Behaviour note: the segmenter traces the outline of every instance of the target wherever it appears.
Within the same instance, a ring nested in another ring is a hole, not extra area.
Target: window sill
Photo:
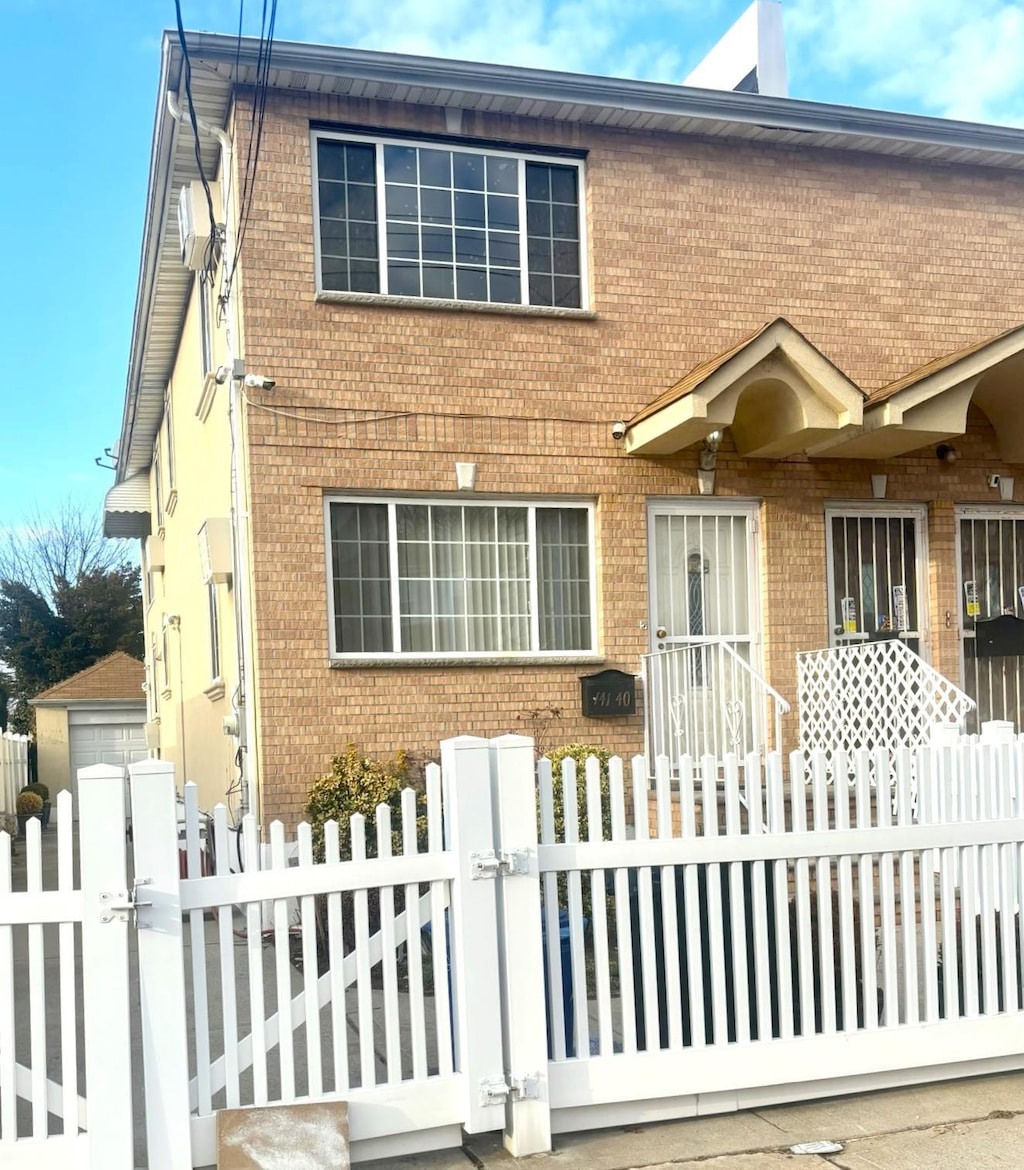
[[[602,665],[606,659],[600,655],[582,655],[542,656],[538,655],[508,656],[485,655],[476,657],[425,657],[392,655],[379,657],[353,658],[334,658],[329,661],[330,669],[350,670],[372,668],[417,668],[500,667],[504,668],[524,666],[534,667],[551,666]]]
[[[205,689],[203,693],[207,699],[213,702],[217,701],[223,698],[225,694],[225,687],[224,682],[218,679],[211,683],[209,687]]]
[[[597,313],[589,309],[561,308],[557,307],[483,302],[345,292],[328,290],[321,290],[316,293],[316,300],[321,303],[352,304],[393,308],[403,308],[555,318],[597,320]]]

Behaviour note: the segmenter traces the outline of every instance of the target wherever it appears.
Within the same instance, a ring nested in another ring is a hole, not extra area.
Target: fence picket
[[[772,958],[777,962],[777,956],[770,956],[766,869],[772,868],[770,863],[755,863],[751,866],[752,876],[752,912],[755,985],[757,1019],[756,1038],[763,1039],[771,1035],[772,1011],[771,982]],[[747,794],[748,831],[751,836],[761,836],[765,831],[765,806],[762,782],[760,756],[752,753],[744,760],[744,776]]]
[[[381,962],[384,1008],[385,1049],[387,1070],[386,1079],[389,1084],[399,1083],[402,1078],[401,1040],[396,957],[394,887],[386,884],[378,890],[382,952]],[[391,809],[385,803],[376,808],[377,856],[388,860],[392,855],[391,826]]]
[[[240,1104],[237,1001],[233,906],[219,906],[216,911],[220,966],[221,1019],[225,1072],[225,1101],[227,1108],[237,1108]],[[230,873],[230,850],[226,806],[219,803],[214,810],[215,868],[217,875]]]
[[[580,870],[572,870],[567,875],[567,900],[569,940],[573,997],[574,1044],[577,1057],[590,1052],[588,1001],[584,933],[585,928]],[[573,758],[567,756],[562,762],[562,788],[566,844],[579,842],[579,823],[577,765]]]
[[[200,1113],[209,1114],[212,1110],[212,1100],[210,1068],[211,1064],[209,1034],[209,1004],[207,980],[205,939],[205,917],[202,910],[192,910],[188,913],[191,948],[191,968],[195,1025],[193,1030],[196,1060],[197,1102]],[[184,784],[184,810],[187,877],[198,878],[203,872],[200,844],[200,818],[197,786],[190,781]]]
[[[836,900],[838,920],[834,925],[838,935],[840,966],[840,991],[842,999],[842,1019],[837,1021],[844,1031],[855,1031],[858,1025],[857,948],[853,887],[852,858],[844,855],[836,863]],[[850,792],[849,788],[850,764],[846,751],[835,752],[831,761],[835,779],[833,788],[834,826],[838,832],[850,828]]]
[[[676,867],[662,866],[660,876],[662,915],[662,940],[666,989],[666,1039],[669,1048],[680,1049],[683,1043],[683,1028],[681,986],[682,966],[677,959],[679,952],[679,934],[676,899]],[[660,839],[673,838],[670,761],[662,755],[656,762],[655,784],[656,788],[657,834]]]
[[[711,980],[712,1034],[714,1044],[722,1044],[728,1041],[727,994],[725,975],[726,969],[725,953],[728,943],[725,937],[722,895],[722,868],[718,862],[712,862],[706,868],[706,885],[708,936],[708,958]],[[717,787],[718,771],[717,762],[713,757],[705,756],[701,759],[701,793],[703,837],[716,838],[719,834],[719,823]]]
[[[30,994],[29,1003],[32,1130],[34,1139],[47,1136],[46,1052],[46,1003],[43,925],[38,923],[27,926]],[[26,866],[26,891],[30,894],[42,893],[41,821],[32,817],[25,826]]]
[[[431,956],[438,1066],[440,1076],[450,1075],[453,1069],[453,1035],[450,1005],[452,1001],[449,973],[448,915],[447,906],[448,902],[446,881],[435,880],[430,883]],[[436,764],[429,764],[426,770],[428,837],[428,853],[440,853],[443,849],[443,843],[441,768]]]
[[[794,1034],[793,997],[794,973],[792,969],[792,953],[793,942],[790,926],[789,864],[784,858],[773,862],[774,906],[777,949],[776,955],[779,995],[779,1036],[784,1039],[791,1039]],[[785,804],[785,785],[781,755],[775,753],[767,759],[766,774],[766,792],[769,826],[769,831],[775,834],[785,833],[786,827]]]
[[[598,1054],[604,1056],[611,1055],[614,1050],[611,997],[607,912],[606,873],[605,869],[593,869],[591,873],[592,930],[598,1022]],[[595,843],[604,840],[604,823],[602,802],[600,762],[594,757],[589,757],[586,763],[585,771],[588,820],[588,840]]]
[[[304,996],[307,1085],[307,1094],[312,1097],[320,1097],[323,1091],[321,1028],[317,988],[319,971],[316,930],[316,898],[310,894],[300,898],[302,971]],[[313,867],[312,829],[308,821],[297,825],[298,859],[300,866]]]
[[[922,975],[924,982],[924,1018],[928,1023],[938,1019],[938,989],[936,975],[938,960],[938,949],[936,931],[935,875],[938,870],[938,855],[936,850],[926,849],[919,854],[919,878],[918,895],[922,942]],[[922,823],[931,824],[937,821],[936,752],[928,747],[919,747],[914,754],[915,773],[918,781],[918,809]]]
[[[15,1019],[13,951],[13,926],[0,923],[0,1143],[13,1142],[17,1137]],[[12,891],[11,858],[12,839],[9,834],[0,831],[0,900]]]
[[[637,893],[637,928],[640,943],[642,1012],[644,1041],[643,1047],[649,1051],[660,1047],[660,1024],[653,903],[653,885],[651,867],[641,867],[636,871]],[[646,840],[650,838],[648,811],[646,763],[642,757],[635,757],[632,762],[632,795],[635,824],[635,840]]]
[[[729,887],[732,966],[732,997],[735,1033],[735,1039],[741,1043],[749,1042],[751,1035],[750,1006],[744,974],[749,971],[746,931],[747,915],[745,877],[746,863],[730,862],[726,866]],[[731,754],[726,756],[724,764],[725,814],[725,832],[728,837],[742,836],[742,812],[740,800],[739,765],[737,757]]]
[[[854,942],[859,948],[861,976],[860,981],[860,995],[864,1005],[863,1024],[869,1031],[877,1029],[879,1022],[876,966],[877,962],[875,929],[876,915],[876,903],[874,883],[874,860],[871,854],[861,854],[857,859],[857,875],[856,888],[859,901],[859,938]],[[854,773],[856,822],[858,828],[872,828],[871,761],[869,752],[862,749],[856,752],[853,764]],[[880,791],[879,802],[885,803]],[[877,911],[881,917],[882,909],[880,905]]]
[[[61,1112],[63,1120],[62,1134],[74,1136],[78,1133],[78,1080],[77,1009],[75,979],[75,927],[73,922],[65,921],[58,925],[58,951],[61,1069]],[[56,805],[57,819],[57,889],[70,894],[74,889],[74,862],[72,812],[72,796],[70,791],[65,790],[57,795]]]
[[[355,934],[354,941],[357,963],[357,1011],[361,1085],[364,1089],[376,1083],[374,1040],[374,1026],[370,959],[369,954],[369,924],[368,891],[363,888],[355,891],[353,896]],[[363,814],[354,814],[350,820],[350,829],[352,860],[361,861],[366,858],[366,824]]]
[[[296,1100],[295,1060],[294,1055],[294,1021],[292,1005],[291,982],[290,928],[288,898],[278,897],[272,903],[276,1007],[279,1022],[278,1033],[278,1049],[280,1064],[281,1102],[290,1104]],[[281,871],[287,868],[284,824],[275,820],[270,827],[270,857],[272,870]]]
[[[414,1079],[421,1080],[427,1076],[426,1034],[419,889],[418,884],[408,884],[404,887],[407,928],[405,945],[408,979],[412,1073]],[[418,852],[416,793],[407,787],[402,794],[401,801],[403,854],[410,857]]]
[[[634,1054],[637,1050],[637,1026],[635,1006],[635,978],[632,948],[632,931],[628,872],[618,867],[613,874],[616,929],[616,947],[619,979],[620,1013],[622,1036],[622,1052]],[[613,758],[609,763],[612,839],[618,841],[626,839],[623,763],[619,758]]]
[[[808,858],[798,858],[794,865],[794,898],[796,910],[797,940],[797,967],[796,980],[799,992],[799,1028],[801,1037],[814,1033],[815,1027],[814,1003],[815,992],[813,958],[814,952],[811,931],[810,902],[810,863]],[[807,832],[807,793],[804,756],[794,752],[790,757],[790,783],[792,798],[792,826],[794,834]]]
[[[544,873],[542,884],[544,927],[544,942],[546,953],[548,984],[548,1012],[553,1060],[564,1060],[567,1055],[567,1040],[564,1013],[557,1008],[562,1004],[563,974],[562,970],[560,901],[557,872]],[[553,844],[556,840],[554,813],[554,777],[550,760],[543,758],[538,763],[538,789],[540,813],[540,841]]]
[[[258,902],[249,902],[246,906],[246,945],[248,974],[253,1085],[253,1104],[259,1106],[268,1104],[268,1079],[266,1033],[266,1014],[263,956],[262,905]],[[242,822],[245,873],[253,873],[259,870],[259,844],[255,817],[249,813]]]
[[[820,1000],[821,1032],[833,1035],[837,1026],[836,981],[832,886],[832,866],[829,857],[818,857],[815,863],[817,927],[817,947],[819,971],[818,993]],[[828,764],[824,753],[816,752],[812,759],[812,783],[813,823],[816,831],[827,831],[830,827],[828,791]]]
[[[348,1033],[346,1007],[346,986],[343,978],[344,962],[344,944],[342,910],[342,894],[330,892],[327,896],[327,936],[331,997],[330,1007],[334,1082],[334,1092],[343,1093],[351,1086],[348,1059]],[[339,827],[336,821],[332,820],[324,825],[324,859],[326,866],[340,865]],[[415,943],[419,947],[419,934]]]

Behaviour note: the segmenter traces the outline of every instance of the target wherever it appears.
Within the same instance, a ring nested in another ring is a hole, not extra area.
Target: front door
[[[965,506],[957,509],[958,555],[960,570],[960,623],[964,689],[978,705],[968,718],[968,731],[977,732],[981,723],[990,720],[1010,720],[1020,732],[1024,699],[1024,661],[1014,621],[992,623],[996,618],[1024,618],[1024,507],[1007,507],[999,509]]]
[[[687,500],[654,502],[649,509],[651,670],[648,679],[648,746],[676,762],[681,754],[723,756],[728,751],[742,755],[762,745],[763,702],[742,663],[760,671],[760,627],[757,540],[758,503],[728,500]],[[723,639],[728,651],[708,644],[712,639]]]
[[[923,505],[900,506],[851,503],[838,503],[826,506],[826,526],[828,550],[829,635],[830,646],[896,638],[905,642],[909,648],[927,658],[926,619],[926,512]]]

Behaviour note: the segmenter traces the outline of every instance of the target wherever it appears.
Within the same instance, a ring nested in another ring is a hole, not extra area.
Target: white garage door
[[[78,722],[85,714],[73,713],[69,722],[70,757],[73,793],[75,797],[75,814],[77,818],[77,774],[79,768],[102,763],[126,766],[133,762],[148,758],[143,722]]]

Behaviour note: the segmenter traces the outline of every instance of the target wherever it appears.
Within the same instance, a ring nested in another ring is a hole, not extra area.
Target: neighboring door
[[[100,763],[124,766],[148,757],[144,728],[145,710],[126,709],[69,711],[69,750],[75,813],[77,818],[77,776],[79,768]]]
[[[837,503],[826,506],[829,614],[829,643],[834,646],[897,638],[905,642],[909,648],[927,658],[927,585],[926,508],[922,505],[899,506],[852,503]]]
[[[1024,700],[1024,664],[1015,621],[987,624],[997,618],[1024,618],[1024,507],[993,508],[964,506],[957,509],[960,617],[963,688],[978,705],[968,718],[968,731],[975,732],[987,720],[1009,720],[1022,731],[1022,704]]]
[[[764,715],[762,698],[751,684],[750,676],[727,654],[697,645],[719,637],[745,662],[760,672],[760,628],[757,537],[759,504],[755,501],[687,500],[653,502],[649,509],[651,663],[648,728],[655,752],[676,760],[680,754],[742,754],[760,746]]]

